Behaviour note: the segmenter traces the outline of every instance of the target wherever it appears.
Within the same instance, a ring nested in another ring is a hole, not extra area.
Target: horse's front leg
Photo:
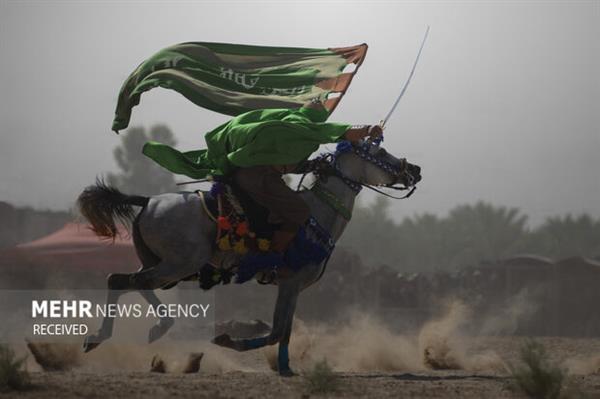
[[[281,286],[278,295],[278,300],[275,309],[272,334],[276,335],[278,344],[277,368],[279,375],[288,377],[295,375],[289,365],[289,352],[288,348],[292,329],[293,320],[300,288],[294,281],[287,286]],[[281,296],[281,307],[279,300]]]
[[[293,320],[293,312],[291,318],[287,322],[286,330],[283,335],[279,341],[278,353],[277,362],[278,371],[281,376],[291,376],[296,375],[289,366],[289,344],[292,330]],[[295,309],[295,303],[294,305],[294,311]]]
[[[256,349],[269,345],[279,343],[278,356],[278,371],[281,376],[290,376],[294,375],[289,366],[289,361],[288,346],[290,337],[293,318],[300,289],[299,284],[293,279],[288,280],[280,280],[278,287],[278,295],[273,318],[273,324],[271,333],[266,336],[248,339],[233,339],[227,334],[223,334],[213,339],[213,343],[238,351],[244,351]]]

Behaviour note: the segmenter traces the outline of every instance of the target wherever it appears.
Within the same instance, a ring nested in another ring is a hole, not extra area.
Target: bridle
[[[367,140],[359,145],[354,145],[347,141],[343,141],[338,144],[335,152],[322,155],[312,160],[314,167],[303,175],[298,186],[299,189],[307,173],[312,172],[319,176],[333,175],[340,179],[353,191],[357,194],[361,191],[363,187],[367,188],[378,193],[394,199],[405,199],[410,197],[416,189],[416,179],[408,169],[408,163],[405,158],[400,159],[400,165],[395,165],[370,153],[373,147],[378,147],[382,139],[378,138],[373,140]],[[340,156],[347,153],[353,153],[362,159],[374,165],[383,170],[397,180],[401,177],[407,183],[395,183],[383,185],[384,187],[401,191],[410,190],[403,196],[399,197],[391,195],[379,189],[372,185],[355,180],[344,174],[339,165],[338,161]]]

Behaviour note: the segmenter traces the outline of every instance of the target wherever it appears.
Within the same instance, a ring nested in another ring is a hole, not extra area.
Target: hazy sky
[[[0,1],[0,96],[0,200],[22,205],[58,209],[69,208],[83,187],[93,182],[96,175],[117,169],[111,153],[120,140],[110,129],[119,87],[131,71],[143,60],[165,46],[186,41],[210,41],[283,46],[330,47],[369,43],[367,59],[331,120],[353,123],[377,123],[388,111],[409,72],[427,24],[432,29],[412,84],[387,127],[385,146],[391,152],[423,167],[423,181],[412,199],[393,203],[396,217],[422,212],[444,213],[454,205],[482,200],[521,208],[536,224],[547,215],[588,212],[600,217],[600,1],[420,2],[142,2]],[[204,147],[203,134],[228,117],[196,107],[177,93],[157,88],[143,95],[140,106],[134,108],[131,127],[165,123],[175,131],[181,150]]]

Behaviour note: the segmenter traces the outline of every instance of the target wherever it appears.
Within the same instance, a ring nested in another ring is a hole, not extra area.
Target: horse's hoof
[[[215,337],[211,340],[212,343],[217,345],[220,346],[230,348],[233,346],[233,341],[229,335],[229,334],[224,333]]]
[[[297,375],[297,374],[293,372],[294,371],[289,368],[278,371],[281,377],[292,377]]]
[[[84,351],[84,353],[87,353],[99,346],[100,344],[103,340],[98,337],[99,336],[92,335],[90,336],[86,336],[84,339],[83,347]]]
[[[170,318],[166,318],[164,319],[160,319],[158,323],[153,326],[149,331],[148,342],[151,343],[159,339],[164,336],[167,332],[174,324],[174,319]]]

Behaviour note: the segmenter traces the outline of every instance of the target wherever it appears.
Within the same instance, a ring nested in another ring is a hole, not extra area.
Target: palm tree
[[[479,202],[473,206],[469,205],[459,206],[453,209],[445,221],[446,233],[451,264],[455,266],[463,266],[478,263],[482,260],[489,259],[493,260],[503,258],[511,255],[522,246],[526,233],[525,225],[527,220],[526,216],[520,214],[519,210],[515,208],[497,207],[483,202]]]
[[[529,245],[535,251],[554,258],[561,258],[573,256],[583,256],[592,257],[600,255],[600,220],[595,220],[588,215],[584,214],[577,217],[570,215],[550,218],[532,234]]]

